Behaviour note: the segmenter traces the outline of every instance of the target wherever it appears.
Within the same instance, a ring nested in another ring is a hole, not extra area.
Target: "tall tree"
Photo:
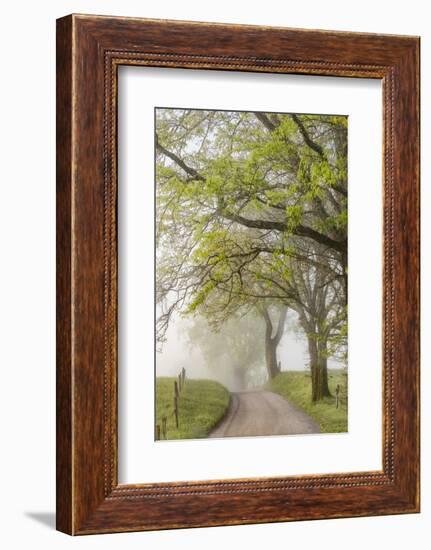
[[[315,318],[315,326],[322,327],[333,314],[327,298],[337,294],[337,308],[340,301],[345,309],[347,298],[347,222],[346,121],[344,117],[174,110],[161,110],[157,119],[157,295],[160,311],[157,328],[158,339],[162,342],[173,311],[180,310],[190,313],[204,310],[213,319],[226,319],[241,308],[261,311],[266,324],[266,354],[269,377],[276,373],[276,349],[282,334],[283,308],[292,307],[302,311],[306,334],[318,334],[313,345],[309,339],[310,355],[321,359],[311,360],[312,370],[325,372],[325,354],[321,332],[310,328],[311,319]],[[318,292],[310,293],[295,271],[306,272],[309,285],[332,286],[333,291]],[[318,399],[327,393],[323,376],[313,378],[317,389],[312,392]],[[282,312],[276,329],[267,308],[275,306]],[[312,302],[317,299],[324,304],[319,307]],[[320,370],[314,368],[320,360]]]
[[[329,278],[329,273],[323,269],[312,266],[304,262],[300,261],[293,264],[291,286],[297,296],[295,303],[295,308],[299,316],[301,325],[307,338],[312,380],[312,400],[317,401],[326,397],[330,396],[328,381],[328,370],[327,361],[330,353],[329,342],[335,342],[336,337],[340,332],[340,327],[346,323],[346,311],[342,297],[340,297],[341,285],[339,280]],[[342,346],[341,339],[338,343],[338,347]]]

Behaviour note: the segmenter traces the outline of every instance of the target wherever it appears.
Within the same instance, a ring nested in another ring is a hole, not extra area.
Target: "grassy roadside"
[[[308,372],[300,371],[291,371],[283,372],[268,383],[268,389],[279,394],[303,409],[319,424],[322,432],[331,433],[347,432],[347,404],[346,400],[347,388],[347,377],[342,370],[329,370],[329,385],[331,393],[334,397],[328,398],[316,403],[311,402],[311,378]],[[337,410],[335,406],[335,389],[337,384],[340,384],[340,390],[341,403]]]
[[[229,404],[230,394],[224,386],[215,381],[187,379],[179,397],[179,426],[177,430],[175,422],[173,400],[174,390],[173,392],[175,378],[165,377],[157,377],[156,382],[156,424],[162,425],[162,418],[165,414],[167,418],[167,439],[188,439],[205,438],[211,430],[219,421],[225,413]]]

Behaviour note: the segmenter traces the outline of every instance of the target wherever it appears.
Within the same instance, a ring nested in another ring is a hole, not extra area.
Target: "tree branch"
[[[312,139],[308,133],[303,123],[296,114],[291,114],[291,118],[296,124],[306,144],[313,150],[318,153],[320,157],[325,158],[325,155],[322,147],[314,141]]]
[[[157,133],[156,132],[155,139],[156,149],[169,158],[182,168],[184,172],[191,176],[194,180],[205,181],[205,177],[200,174],[193,168],[189,166],[179,157],[173,152],[168,150],[160,144]]]
[[[283,232],[287,231],[288,228],[286,223],[282,222],[266,220],[250,219],[223,209],[219,209],[217,213],[225,218],[250,228],[273,230]],[[307,237],[317,242],[340,252],[345,253],[347,249],[347,242],[335,240],[307,226],[299,225],[292,232],[299,236]],[[205,177],[201,175],[198,171],[188,165],[174,153],[161,145],[156,134],[156,148],[163,154],[172,160],[188,174],[195,179],[201,181],[205,181]],[[257,113],[260,115],[266,116],[261,113]]]
[[[259,121],[270,131],[274,131],[277,127],[277,125],[272,122],[266,114],[261,112],[254,112],[254,114]]]
[[[282,222],[266,220],[252,219],[246,218],[240,215],[224,210],[220,210],[219,214],[228,219],[235,222],[250,228],[273,230],[283,232],[287,231],[288,227],[286,223]],[[294,228],[293,233],[298,236],[307,237],[319,243],[327,246],[339,252],[345,252],[347,248],[347,241],[337,241],[309,227],[303,225],[299,225]]]

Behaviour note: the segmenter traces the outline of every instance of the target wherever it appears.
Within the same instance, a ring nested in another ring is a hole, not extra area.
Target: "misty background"
[[[267,381],[267,374],[264,359],[248,374],[244,387],[238,387],[242,385],[235,376],[235,366],[233,362],[228,360],[223,350],[219,350],[222,358],[219,363],[216,356],[212,357],[217,364],[216,368],[207,362],[203,354],[199,343],[193,343],[189,333],[194,323],[203,323],[201,319],[186,318],[175,315],[172,319],[166,334],[166,339],[156,354],[156,376],[176,376],[183,366],[186,370],[188,378],[206,378],[218,381],[224,385],[231,391],[236,391],[260,386]],[[277,351],[278,359],[281,364],[281,371],[296,371],[309,370],[309,361],[306,337],[299,325],[298,316],[295,311],[289,310],[286,321],[286,328]],[[345,368],[344,364],[332,358],[328,358],[328,368],[333,369]],[[212,339],[216,336],[212,331],[207,330],[207,338]],[[242,330],[239,322],[236,330]],[[230,331],[235,330],[230,324]]]

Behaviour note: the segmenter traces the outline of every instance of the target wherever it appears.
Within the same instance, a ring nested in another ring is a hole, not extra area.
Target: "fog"
[[[161,351],[156,354],[156,376],[177,376],[182,367],[186,368],[187,377],[192,378],[210,379],[218,381],[232,391],[259,386],[265,383],[267,379],[264,357],[264,333],[256,334],[258,351],[254,356],[258,357],[255,364],[242,370],[246,377],[238,380],[235,358],[229,356],[229,343],[220,336],[211,331],[204,320],[186,318],[174,316],[171,320]],[[284,334],[278,348],[278,359],[281,363],[281,371],[292,370],[308,370],[308,362],[307,341],[299,326],[296,312],[289,311]],[[235,340],[235,331],[241,330],[241,322],[230,321],[229,332],[231,338]],[[328,368],[343,368],[343,364],[328,358]],[[199,337],[194,343],[192,331],[199,324]],[[210,353],[208,358],[208,345],[213,342]]]

